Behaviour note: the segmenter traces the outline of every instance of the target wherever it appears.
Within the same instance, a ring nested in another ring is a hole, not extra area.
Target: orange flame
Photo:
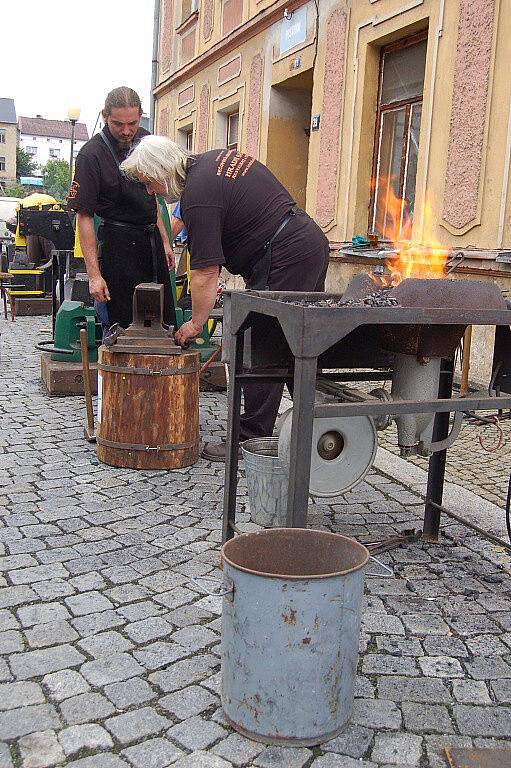
[[[448,250],[440,245],[433,235],[435,220],[434,207],[431,193],[427,192],[423,213],[423,240],[419,242],[412,239],[412,221],[407,200],[396,197],[390,179],[382,178],[376,187],[377,214],[376,229],[381,235],[393,243],[394,249],[386,262],[391,277],[380,276],[378,282],[382,285],[398,285],[404,278],[443,278],[446,274],[446,264],[448,257]]]

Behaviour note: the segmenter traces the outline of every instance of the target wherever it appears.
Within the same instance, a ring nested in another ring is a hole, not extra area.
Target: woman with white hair
[[[213,150],[200,155],[192,155],[167,138],[159,136],[145,136],[122,164],[121,168],[129,176],[145,184],[148,192],[163,195],[170,202],[181,200],[181,215],[188,232],[191,274],[192,318],[179,329],[175,336],[177,342],[184,346],[199,334],[215,303],[219,270],[224,267],[233,274],[242,275],[248,288],[259,290],[323,291],[329,255],[328,240],[313,220],[303,211],[297,208],[290,194],[264,165],[246,154],[233,150]],[[283,384],[254,384],[243,387],[245,410],[241,418],[240,440],[272,434],[283,390]],[[225,442],[218,444],[206,444],[202,456],[213,461],[225,461]]]

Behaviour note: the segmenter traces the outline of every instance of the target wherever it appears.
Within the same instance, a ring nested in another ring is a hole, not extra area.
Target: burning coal
[[[379,181],[377,190],[378,208],[376,228],[379,233],[394,246],[385,263],[390,275],[374,275],[373,280],[380,287],[395,286],[407,278],[439,279],[445,277],[448,249],[441,246],[434,236],[436,217],[431,193],[427,193],[422,213],[423,227],[423,235],[421,243],[413,239],[413,221],[407,200],[395,196],[391,179],[383,178]]]

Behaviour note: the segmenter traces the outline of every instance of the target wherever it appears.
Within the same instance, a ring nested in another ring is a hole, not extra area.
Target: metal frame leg
[[[433,542],[439,542],[441,511],[436,505],[442,505],[447,449],[435,453],[430,457],[428,471],[428,478],[424,516],[423,539]],[[438,394],[438,398],[451,398],[452,390],[454,367],[453,361],[443,361]],[[432,438],[434,442],[445,439],[449,432],[449,412],[436,414]]]
[[[240,428],[241,398],[241,382],[238,376],[242,374],[244,347],[244,331],[231,334],[229,345],[229,372],[228,395],[228,411],[226,445],[226,454],[223,515],[223,531],[222,538],[223,542],[233,538],[235,531],[236,509],[236,497],[238,477],[238,459]]]
[[[315,399],[315,389],[317,370],[317,358],[295,358],[292,426],[291,433],[289,478],[286,523],[288,527],[306,527],[310,478],[310,474],[312,439]]]

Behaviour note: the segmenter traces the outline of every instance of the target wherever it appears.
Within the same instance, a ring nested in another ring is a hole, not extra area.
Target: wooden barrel
[[[100,347],[98,369],[98,401],[97,456],[100,461],[113,466],[140,469],[172,469],[190,466],[199,459],[199,352],[185,351],[178,355],[164,355],[116,352],[114,347]]]

